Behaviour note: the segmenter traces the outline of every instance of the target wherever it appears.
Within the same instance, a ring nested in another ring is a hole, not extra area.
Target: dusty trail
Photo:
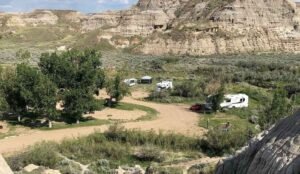
[[[157,120],[138,122],[131,122],[123,124],[126,128],[130,129],[134,129],[162,131],[170,131],[187,135],[192,136],[198,136],[202,135],[205,131],[204,129],[197,126],[198,122],[199,115],[195,113],[188,111],[187,106],[182,105],[166,104],[162,104],[146,102],[138,100],[136,99],[142,97],[145,93],[138,92],[134,92],[132,97],[126,97],[123,101],[125,102],[142,105],[155,109],[159,112]],[[66,138],[70,138],[88,135],[92,133],[96,130],[99,131],[104,131],[108,129],[108,125],[103,125],[101,126],[84,127],[76,128],[71,128],[59,130],[47,131],[43,131],[37,130],[26,132],[20,135],[15,137],[11,137],[4,139],[0,140],[0,153],[9,153],[17,151],[39,142],[44,141],[60,141]]]

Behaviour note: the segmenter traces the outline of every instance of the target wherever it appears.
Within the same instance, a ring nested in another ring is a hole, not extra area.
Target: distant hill
[[[300,51],[300,13],[295,2],[288,0],[205,0],[201,1],[193,0],[140,0],[135,6],[127,10],[102,12],[104,13],[84,14],[70,10],[36,10],[30,13],[0,13],[0,41],[5,49],[18,43],[22,43],[36,47],[45,47],[54,49],[63,45],[69,47],[85,47],[89,46],[93,47],[109,49],[120,48],[125,48],[132,52],[148,54],[155,54],[160,55],[164,54],[197,55],[224,54],[262,52],[296,52]]]

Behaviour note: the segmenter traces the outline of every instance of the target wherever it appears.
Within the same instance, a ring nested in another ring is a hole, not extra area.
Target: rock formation
[[[1,154],[0,157],[0,174],[13,174],[13,173],[9,166],[8,166],[6,162],[2,156]]]
[[[241,152],[236,156],[230,159],[226,160],[221,164],[217,168],[216,174],[300,174],[300,111],[296,113],[296,114],[281,121],[268,132],[259,140],[252,142],[245,150]]]
[[[291,0],[203,0],[199,1],[193,0],[139,0],[137,5],[128,10],[116,11],[111,11],[93,14],[82,14],[74,11],[48,10],[37,10],[31,13],[11,14],[0,13],[0,30],[7,27],[13,30],[15,27],[58,26],[70,25],[70,28],[84,34],[94,31],[99,31],[98,40],[105,39],[112,45],[119,48],[131,47],[133,51],[148,54],[175,54],[198,55],[262,52],[296,52],[300,51],[300,8]],[[132,43],[132,37],[136,38]]]

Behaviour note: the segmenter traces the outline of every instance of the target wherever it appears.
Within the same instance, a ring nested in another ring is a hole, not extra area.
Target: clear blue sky
[[[9,12],[26,12],[31,11],[35,9],[71,9],[79,11],[86,13],[97,12],[99,12],[107,10],[112,10],[128,8],[129,7],[136,3],[139,0],[0,0],[0,11]],[[300,0],[295,0],[299,1],[300,3]]]
[[[80,11],[85,13],[98,12],[104,11],[107,10],[112,10],[128,8],[137,2],[137,0],[0,0],[0,11],[9,12],[26,12],[31,11],[34,9],[70,9]]]

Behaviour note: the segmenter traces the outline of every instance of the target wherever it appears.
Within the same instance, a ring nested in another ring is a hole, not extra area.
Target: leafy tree
[[[95,108],[95,99],[92,94],[93,94],[92,91],[86,91],[89,89],[76,88],[67,91],[64,96],[64,110],[70,118],[71,119],[76,120],[76,121],[78,125],[81,118],[82,118],[82,114],[86,112],[93,111]]]
[[[3,92],[4,96],[3,96],[8,106],[8,111],[15,113],[18,117],[19,122],[21,119],[21,114],[26,111],[27,105],[27,100],[28,98],[25,94],[28,96],[28,92],[24,92],[24,85],[19,82],[19,79],[18,74],[22,74],[24,72],[22,71],[25,66],[23,63],[22,65],[18,65],[17,69],[12,69],[12,71],[8,72],[10,70],[2,71],[1,74],[1,91]]]
[[[64,110],[72,119],[77,120],[78,124],[83,113],[93,110],[95,105],[95,100],[93,96],[94,93],[103,87],[104,81],[104,73],[100,68],[101,64],[100,59],[101,55],[97,51],[93,50],[77,51],[79,50],[72,50],[63,53],[59,55],[57,53],[47,54],[43,54],[40,61],[39,66],[42,72],[46,75],[60,88],[64,89],[61,95],[64,105]]]
[[[130,92],[128,86],[124,83],[123,83],[119,74],[117,74],[114,78],[114,79],[109,80],[106,84],[106,89],[107,93],[110,97],[109,105],[111,106],[112,100],[113,99],[115,99],[117,103],[118,102],[125,96],[129,94],[130,94]]]
[[[262,128],[267,128],[278,121],[278,120],[287,116],[292,112],[292,102],[290,102],[287,98],[287,91],[282,88],[278,88],[280,89],[276,89],[273,95],[273,99],[270,106],[267,107],[263,112],[259,120],[259,123]]]
[[[49,128],[52,128],[52,124],[51,120],[56,119],[58,115],[56,108],[57,99],[56,96],[57,92],[57,88],[55,84],[46,76],[42,74],[40,74],[38,78],[38,82],[33,88],[33,92],[32,90],[33,96],[33,106],[36,111],[47,118],[48,120]]]
[[[217,94],[210,97],[211,98],[210,101],[211,99],[212,108],[215,112],[221,109],[220,106],[221,103],[223,102],[225,93],[225,89],[223,85],[222,85],[219,90]]]

